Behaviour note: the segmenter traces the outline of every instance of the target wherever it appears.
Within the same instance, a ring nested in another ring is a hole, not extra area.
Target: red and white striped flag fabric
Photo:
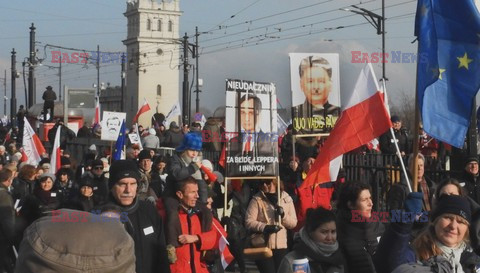
[[[61,161],[60,141],[60,136],[62,125],[58,125],[56,133],[54,143],[50,159],[50,166],[49,173],[56,174],[56,172],[60,169]]]
[[[227,235],[225,231],[219,222],[214,217],[212,223],[217,232],[216,233],[217,239],[216,237],[216,242],[215,247],[219,249],[220,256],[223,269],[227,268],[230,263],[234,260],[234,258],[230,251],[228,247],[228,242],[226,238]]]
[[[136,123],[140,115],[144,113],[145,112],[149,111],[151,109],[148,103],[144,97],[144,102],[142,106],[138,111],[133,120],[133,123]]]
[[[32,165],[36,166],[40,162],[42,154],[47,153],[41,141],[38,136],[33,129],[26,118],[24,117],[23,144],[23,150],[22,154],[26,157],[26,163]]]
[[[301,187],[307,187],[336,180],[342,159],[342,155],[348,152],[368,143],[388,130],[392,125],[387,108],[384,102],[383,94],[380,90],[378,83],[373,71],[372,65],[369,62],[361,72],[357,80],[355,87],[347,97],[346,103],[342,112],[334,127],[321,150]]]
[[[96,98],[95,113],[93,124],[95,125],[100,124],[100,108],[99,97],[97,96]]]

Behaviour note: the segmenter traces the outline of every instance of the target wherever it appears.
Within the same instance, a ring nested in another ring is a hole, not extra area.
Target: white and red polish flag
[[[92,126],[93,128],[95,125],[99,125],[101,120],[100,119],[100,107],[99,98],[97,95],[96,99],[95,112],[93,124],[94,126]]]
[[[41,141],[38,136],[33,129],[26,118],[24,116],[24,121],[23,140],[22,145],[23,143],[23,150],[22,155],[26,156],[26,163],[36,166],[42,160],[41,155],[47,152],[46,151]]]
[[[355,87],[350,94],[347,94],[346,103],[342,112],[334,127],[321,150],[301,187],[306,187],[336,180],[342,159],[342,155],[368,143],[388,130],[392,125],[386,104],[384,102],[384,94],[379,87],[372,66],[369,62],[362,70],[357,80]]]
[[[137,113],[133,119],[133,123],[136,123],[140,115],[144,113],[145,112],[149,111],[151,109],[148,103],[144,97],[144,102],[142,106],[138,111]]]
[[[54,143],[50,159],[50,166],[49,173],[56,174],[56,172],[60,169],[61,161],[60,141],[60,136],[62,125],[58,125],[56,133],[55,136]]]
[[[227,234],[219,222],[214,217],[212,223],[214,227],[216,230],[216,242],[215,247],[219,249],[220,256],[222,265],[224,270],[234,259],[234,258],[230,251],[228,247],[228,242],[226,238]]]

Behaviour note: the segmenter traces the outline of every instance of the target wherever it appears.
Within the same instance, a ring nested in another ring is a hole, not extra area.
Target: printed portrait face
[[[329,95],[332,87],[331,79],[327,71],[324,67],[314,66],[306,67],[303,71],[303,73],[300,79],[300,86],[308,102],[313,105],[324,105],[328,100]]]

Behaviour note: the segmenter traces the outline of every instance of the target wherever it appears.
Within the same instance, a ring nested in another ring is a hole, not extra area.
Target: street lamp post
[[[27,109],[28,109],[35,104],[35,78],[34,74],[35,70],[34,64],[36,63],[35,54],[36,56],[35,45],[35,29],[36,29],[33,23],[32,23],[30,28],[30,45],[29,60],[30,66],[29,64],[28,85],[28,104]]]
[[[12,54],[11,59],[11,95],[10,116],[12,127],[14,123],[14,122],[16,106],[16,79],[17,75],[16,66],[16,53],[14,48],[13,47],[11,54]]]
[[[385,33],[386,35],[385,28],[385,0],[382,0],[382,15],[379,15],[366,9],[354,5],[350,6],[356,9],[341,9],[347,11],[361,15],[377,30],[377,35],[382,35],[382,58],[385,58]],[[382,81],[388,80],[386,77],[386,69],[385,60],[382,63]]]

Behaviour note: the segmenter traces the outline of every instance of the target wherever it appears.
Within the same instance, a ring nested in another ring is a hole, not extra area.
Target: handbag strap
[[[263,200],[261,199],[263,198],[259,198],[259,203],[262,208],[262,210],[264,214],[264,216],[267,222],[267,226],[269,223],[269,219],[267,214],[265,205]]]

